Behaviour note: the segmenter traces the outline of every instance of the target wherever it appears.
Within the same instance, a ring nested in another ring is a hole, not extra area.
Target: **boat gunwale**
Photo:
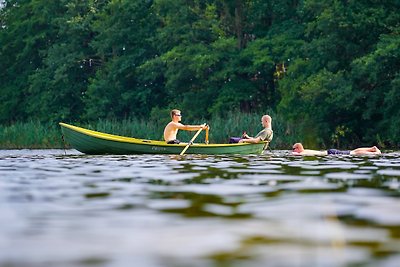
[[[147,139],[143,139],[123,136],[95,131],[72,125],[66,123],[60,122],[59,125],[74,131],[96,138],[111,141],[127,143],[133,144],[153,146],[156,145],[156,146],[177,147],[184,147],[189,143],[172,144],[168,144],[164,141],[155,140]],[[194,143],[190,146],[197,147],[229,147],[238,146],[255,145],[250,143],[240,143],[218,144],[208,144]],[[267,141],[263,141],[262,144],[268,143]]]

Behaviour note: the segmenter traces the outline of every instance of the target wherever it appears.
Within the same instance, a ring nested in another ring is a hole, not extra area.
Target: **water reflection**
[[[294,157],[283,151],[275,151],[262,156],[210,156],[188,155],[183,157],[167,155],[88,156],[74,151],[48,150],[2,150],[0,154],[0,266],[128,266],[135,262],[135,266],[370,266],[397,266],[400,256],[400,153],[388,153],[379,157]]]

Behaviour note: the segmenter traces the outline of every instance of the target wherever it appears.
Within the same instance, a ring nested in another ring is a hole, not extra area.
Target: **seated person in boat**
[[[272,122],[272,118],[268,115],[263,115],[261,119],[261,123],[264,128],[264,129],[259,132],[255,137],[251,137],[246,134],[248,133],[244,133],[239,141],[239,143],[258,143],[262,141],[266,141],[270,142],[273,138]]]
[[[292,154],[295,155],[317,156],[336,155],[377,155],[381,154],[381,152],[376,146],[359,148],[352,150],[344,150],[330,149],[323,151],[304,149],[303,145],[300,143],[295,143],[292,148]]]
[[[179,144],[180,142],[177,138],[177,137],[178,130],[197,131],[195,130],[204,129],[209,129],[208,125],[205,126],[201,125],[185,125],[181,123],[180,123],[182,115],[180,110],[174,109],[170,112],[171,118],[172,120],[166,126],[164,130],[164,140],[169,144]]]

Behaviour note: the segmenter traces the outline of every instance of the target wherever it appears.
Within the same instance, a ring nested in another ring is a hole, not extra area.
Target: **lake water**
[[[39,266],[143,266],[148,267],[213,266],[305,266],[400,266],[400,153],[391,152],[377,157],[336,156],[332,157],[307,157],[291,156],[285,151],[273,151],[261,156],[210,156],[188,155],[183,157],[164,155],[90,156],[71,150],[30,150],[0,150],[0,266],[34,267]]]

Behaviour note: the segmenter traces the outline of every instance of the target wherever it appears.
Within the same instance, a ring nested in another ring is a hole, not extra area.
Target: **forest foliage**
[[[286,122],[285,134],[301,133],[303,143],[320,146],[374,144],[391,147],[400,145],[400,88],[400,2],[396,0],[179,0],[64,0],[55,1],[35,0],[6,0],[0,10],[0,124],[4,125],[35,120],[47,123],[62,121],[71,122],[94,121],[101,119],[114,119],[141,118],[158,123],[165,120],[171,107],[182,109],[187,122],[198,118],[210,119],[214,116],[227,117],[233,112],[262,114],[267,110],[271,110]]]

